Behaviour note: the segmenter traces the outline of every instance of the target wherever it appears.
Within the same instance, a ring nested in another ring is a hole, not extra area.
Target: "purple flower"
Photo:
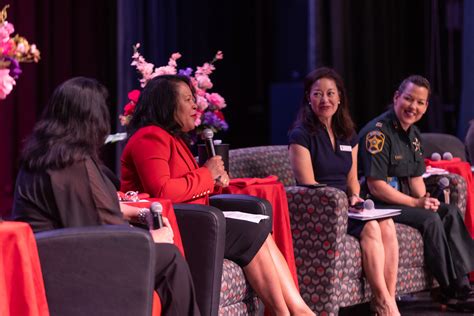
[[[16,59],[10,57],[5,57],[5,60],[10,61],[10,66],[9,66],[11,78],[12,76],[14,79],[18,79],[18,76],[22,73],[22,69],[21,71],[19,63]]]
[[[180,69],[178,73],[180,75],[181,75],[185,76],[190,77],[193,71],[193,69],[188,67],[189,68],[184,69]]]
[[[202,119],[202,124],[214,127],[217,130],[226,130],[228,129],[228,125],[225,121],[218,117],[214,112],[208,111],[203,114]]]

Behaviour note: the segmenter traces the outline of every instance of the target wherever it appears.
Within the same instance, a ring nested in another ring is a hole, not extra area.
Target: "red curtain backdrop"
[[[97,78],[109,89],[111,107],[115,107],[116,81],[116,1],[74,0],[65,1],[61,0],[0,0],[0,7],[10,4],[7,21],[14,24],[15,32],[23,36],[31,43],[36,43],[41,52],[41,61],[37,64],[21,64],[22,72],[13,91],[5,100],[0,100],[0,134],[2,140],[0,154],[0,215],[7,216],[11,210],[15,178],[19,167],[19,157],[23,141],[29,135],[43,108],[55,87],[62,82],[74,76],[85,76]],[[110,150],[104,154],[104,161],[111,161],[114,153]]]

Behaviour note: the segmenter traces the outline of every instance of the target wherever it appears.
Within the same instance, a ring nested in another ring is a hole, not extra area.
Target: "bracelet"
[[[138,191],[127,191],[124,196],[124,200],[127,201],[138,202],[140,200],[138,196]]]
[[[148,216],[149,210],[146,208],[140,208],[137,213],[137,219],[139,223],[148,225]]]

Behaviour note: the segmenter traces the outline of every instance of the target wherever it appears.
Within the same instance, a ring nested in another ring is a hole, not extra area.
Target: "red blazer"
[[[174,203],[181,203],[185,202],[201,204],[207,204],[209,194],[214,192],[214,181],[209,170],[205,167],[199,167],[188,147],[181,139],[174,137],[162,128],[155,126],[148,126],[138,130],[129,140],[123,152],[121,159],[121,188],[122,192],[133,191],[146,192],[153,197],[157,197],[170,199]]]

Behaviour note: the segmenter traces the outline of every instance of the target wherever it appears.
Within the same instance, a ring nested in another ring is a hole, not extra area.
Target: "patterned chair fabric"
[[[254,315],[258,311],[259,305],[259,301],[257,298],[255,293],[246,279],[244,274],[242,268],[232,261],[224,259],[224,263],[222,276],[220,297],[219,310],[219,315]]]
[[[301,294],[308,305],[319,315],[338,315],[339,308],[369,301],[372,295],[369,285],[362,270],[361,251],[358,240],[346,234],[348,201],[345,193],[335,188],[327,187],[315,189],[296,186],[290,165],[287,145],[254,147],[230,150],[229,157],[231,178],[248,177],[264,177],[276,174],[285,186],[288,200],[298,280]],[[400,252],[397,291],[398,295],[427,289],[434,283],[424,267],[423,245],[422,238],[419,232],[413,228],[402,224],[396,224]],[[466,203],[466,184],[463,178],[449,173],[451,194],[451,202],[457,204],[465,213]],[[439,178],[433,176],[427,179],[427,187],[434,189]]]
[[[284,186],[293,186],[296,184],[290,164],[287,151],[287,146],[283,145],[278,146],[265,146],[245,148],[230,150],[229,155],[229,161],[230,175],[232,178],[255,177],[265,177],[269,175],[277,175]]]

